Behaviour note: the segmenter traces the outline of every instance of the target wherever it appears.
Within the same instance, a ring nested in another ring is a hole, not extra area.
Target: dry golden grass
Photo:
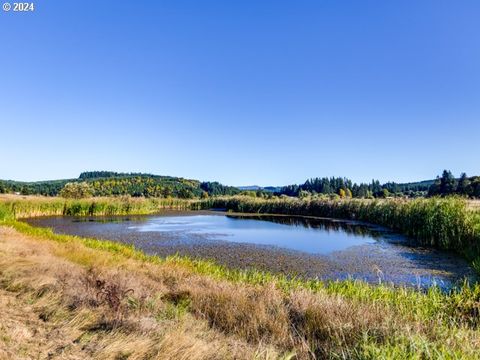
[[[277,358],[279,353],[268,345],[250,344],[239,338],[226,335],[209,327],[207,321],[195,317],[184,309],[162,299],[169,291],[164,284],[140,273],[135,276],[124,270],[115,270],[104,267],[91,270],[54,255],[56,244],[45,242],[37,242],[6,228],[0,228],[0,311],[2,318],[0,329],[0,359],[13,359],[55,358],[62,359],[143,359],[147,358],[170,359],[205,359],[252,358],[263,352],[262,358]],[[101,286],[104,282],[103,288],[119,288],[119,307],[114,306],[102,295]]]
[[[480,210],[480,200],[468,200],[468,207],[473,210]]]

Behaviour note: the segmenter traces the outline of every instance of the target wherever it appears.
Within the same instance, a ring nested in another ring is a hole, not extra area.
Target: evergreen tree
[[[460,179],[459,179],[456,191],[459,194],[466,195],[470,195],[468,194],[470,186],[470,181],[467,176],[466,173],[462,173]]]
[[[439,190],[441,195],[446,195],[454,193],[454,192],[456,188],[456,182],[455,178],[451,172],[446,170],[444,170],[440,179],[440,188]]]

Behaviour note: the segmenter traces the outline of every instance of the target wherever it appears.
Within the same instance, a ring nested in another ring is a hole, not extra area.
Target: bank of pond
[[[209,259],[229,267],[245,269],[256,269],[300,277],[326,279],[360,279],[372,283],[388,283],[424,287],[434,284],[447,288],[465,278],[475,282],[475,270],[479,270],[480,217],[478,212],[468,210],[465,200],[458,198],[438,198],[398,201],[344,200],[340,201],[318,200],[309,201],[287,198],[266,200],[244,197],[226,197],[197,200],[110,198],[71,200],[57,198],[9,199],[0,203],[0,218],[30,218],[26,221],[32,225],[52,228],[55,232],[97,238],[131,244],[149,254],[164,256],[178,254],[201,259]],[[205,209],[223,209],[214,212]]]
[[[374,283],[387,283],[425,288],[434,285],[447,289],[466,278],[474,282],[475,274],[468,262],[454,252],[414,246],[408,238],[381,227],[356,221],[309,217],[241,214],[207,211],[182,211],[168,210],[155,215],[139,216],[112,216],[82,217],[60,216],[24,219],[29,225],[52,228],[55,233],[108,240],[134,246],[148,254],[164,257],[176,254],[193,258],[211,260],[231,268],[260,270],[311,279],[331,280],[356,279]]]

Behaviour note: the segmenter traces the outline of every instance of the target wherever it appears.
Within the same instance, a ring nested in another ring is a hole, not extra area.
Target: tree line
[[[458,179],[453,176],[452,172],[445,169],[440,177],[439,175],[435,181],[429,189],[428,194],[430,196],[437,196],[435,195],[445,196],[454,194],[459,195],[475,198],[480,198],[480,176],[468,177],[466,173],[462,173]]]
[[[370,183],[362,183],[358,184],[347,178],[341,177],[325,177],[321,178],[316,178],[308,179],[304,184],[296,185],[289,185],[282,188],[277,194],[282,195],[304,197],[311,195],[322,195],[346,197],[361,198],[383,198],[391,196],[397,196],[420,197],[426,195],[429,188],[429,184],[433,182],[424,182],[405,184],[399,184],[392,182],[381,184],[378,180],[374,180]]]
[[[480,177],[468,177],[464,172],[457,180],[450,171],[444,170],[442,175],[433,180],[428,180],[419,182],[405,183],[401,183],[389,182],[382,184],[377,180],[374,180],[370,183],[362,183],[358,184],[347,178],[343,177],[325,177],[308,179],[305,183],[298,185],[289,185],[282,188],[275,194],[299,197],[303,197],[319,195],[360,198],[383,198],[395,196],[396,197],[410,197],[443,196],[455,194],[475,198],[480,198]]]
[[[135,197],[188,198],[202,198],[213,196],[244,194],[257,197],[286,196],[298,197],[325,196],[347,198],[367,198],[408,197],[443,196],[455,194],[473,198],[480,198],[480,176],[469,177],[464,173],[457,179],[450,171],[446,170],[434,180],[408,183],[401,183],[389,182],[382,184],[377,180],[373,180],[369,183],[356,183],[345,177],[320,177],[309,179],[304,183],[299,185],[288,185],[274,191],[259,190],[255,191],[242,191],[235,187],[223,185],[218,182],[204,182],[176,177],[137,173],[120,173],[108,171],[98,171],[84,172],[76,179],[71,179],[35,182],[23,182],[4,180],[0,180],[0,193],[18,193],[24,195],[36,195],[57,196],[67,184],[86,183],[80,187],[70,186],[65,189],[64,194],[77,193],[81,194],[86,193],[95,196],[114,196],[129,195]]]

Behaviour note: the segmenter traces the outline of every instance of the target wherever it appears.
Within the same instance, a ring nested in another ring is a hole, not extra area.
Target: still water
[[[465,277],[474,278],[474,273],[463,259],[451,253],[409,246],[408,239],[380,227],[356,222],[330,219],[261,215],[234,214],[218,212],[184,212],[168,211],[157,215],[144,216],[88,217],[51,217],[26,219],[30,224],[52,228],[55,232],[111,240],[134,245],[145,252],[163,256],[177,254],[210,259],[225,265],[238,268],[253,268],[299,276],[326,279],[343,279],[351,277],[372,282],[384,282],[424,287],[436,284],[446,288]]]

